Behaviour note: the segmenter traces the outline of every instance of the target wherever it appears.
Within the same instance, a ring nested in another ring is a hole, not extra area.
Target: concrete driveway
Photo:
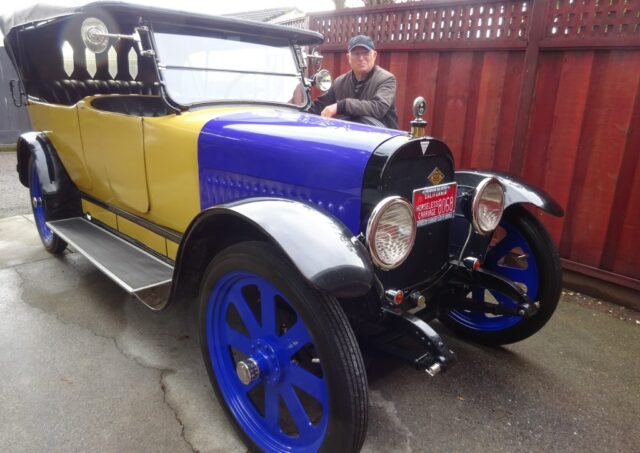
[[[29,193],[27,189],[20,184],[16,170],[17,158],[15,150],[11,151],[2,151],[6,145],[0,145],[0,218],[8,217],[20,214],[29,214],[31,211],[31,206],[29,202]]]
[[[210,387],[190,321],[192,316],[185,306],[154,314],[122,291],[78,253],[67,252],[61,257],[50,256],[42,248],[30,215],[0,219],[0,452],[88,451],[115,452],[245,451],[223,414]],[[458,355],[459,363],[449,371],[432,379],[391,358],[367,354],[370,389],[370,421],[365,450],[370,452],[599,451],[636,452],[640,443],[640,317],[638,313],[566,291],[556,315],[540,333],[522,343],[495,349],[468,344],[445,334],[445,338]]]

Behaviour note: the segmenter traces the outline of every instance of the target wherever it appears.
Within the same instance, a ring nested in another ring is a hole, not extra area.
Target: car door
[[[94,183],[90,195],[108,203],[113,204],[126,210],[132,210],[138,213],[145,213],[149,211],[149,197],[145,164],[142,117],[98,110],[91,106],[91,98],[78,103],[78,112],[85,162]]]

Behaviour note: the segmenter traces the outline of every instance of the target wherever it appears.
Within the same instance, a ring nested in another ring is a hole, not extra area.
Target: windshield
[[[184,105],[215,101],[238,101],[287,103],[302,106],[305,102],[304,96],[293,96],[302,81],[292,49],[289,45],[281,47],[229,39],[161,33],[155,33],[155,37],[164,78],[169,96],[175,101]]]

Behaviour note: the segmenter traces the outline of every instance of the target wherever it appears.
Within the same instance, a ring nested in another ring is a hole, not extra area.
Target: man
[[[347,57],[352,70],[336,78],[330,90],[315,101],[310,108],[311,112],[326,117],[333,117],[337,115],[356,117],[366,116],[375,118],[388,128],[398,128],[395,104],[396,90],[396,80],[393,74],[383,69],[375,64],[377,54],[372,39],[364,35],[358,35],[349,40]]]

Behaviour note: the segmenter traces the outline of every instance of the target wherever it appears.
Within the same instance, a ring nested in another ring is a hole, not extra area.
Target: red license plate
[[[413,190],[413,205],[417,226],[422,226],[453,218],[455,210],[457,187],[457,183],[454,182],[446,184]]]

